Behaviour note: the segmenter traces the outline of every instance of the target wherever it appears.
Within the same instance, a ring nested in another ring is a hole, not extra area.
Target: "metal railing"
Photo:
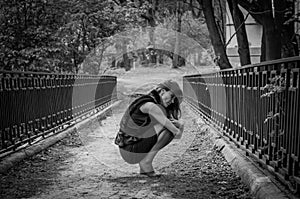
[[[116,85],[116,77],[110,76],[98,76],[86,75],[64,74],[36,73],[22,72],[0,71],[0,156],[7,154],[32,143],[38,139],[44,138],[50,135],[56,134],[69,126],[74,124],[74,121],[79,119],[88,114],[94,113],[101,110],[111,102],[116,99],[116,92],[114,92]]]
[[[256,158],[260,165],[268,169],[277,177],[294,191],[300,192],[300,170],[299,166],[300,154],[300,106],[299,91],[300,79],[299,75],[300,61],[299,57],[290,58],[267,62],[235,69],[224,70],[214,73],[185,76],[183,87],[187,102],[204,118],[213,124],[241,148],[246,151],[246,155],[250,155]],[[271,89],[266,89],[265,85],[276,85],[280,79],[284,81],[281,86],[276,86]],[[282,91],[275,89],[282,87]],[[262,96],[269,94],[269,97]]]

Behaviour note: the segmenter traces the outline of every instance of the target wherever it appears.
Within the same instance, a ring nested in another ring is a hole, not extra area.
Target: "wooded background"
[[[103,52],[113,43],[110,39],[118,33],[134,29],[141,30],[148,27],[159,27],[173,30],[186,35],[196,41],[204,49],[211,53],[216,64],[222,69],[231,68],[232,66],[226,54],[225,25],[225,3],[227,3],[231,14],[236,32],[240,65],[251,64],[247,34],[245,26],[245,16],[241,12],[241,7],[248,11],[251,16],[263,27],[263,34],[261,40],[261,61],[267,61],[286,57],[299,56],[299,19],[299,0],[207,0],[1,0],[0,5],[0,70],[40,71],[66,73],[78,73],[81,65],[86,59],[93,59],[94,66],[85,73],[100,74],[106,71],[100,69],[104,59],[108,59],[112,64],[107,67],[118,67],[115,57],[109,58],[103,56]],[[149,53],[154,52],[156,61],[163,62],[163,56],[172,60],[172,67],[183,67],[185,63],[185,57],[179,56],[178,52],[184,50],[184,45],[174,36],[169,35],[167,40],[176,40],[171,42],[173,50],[168,52],[155,48],[155,43],[153,39],[153,34],[150,30],[148,48],[144,50]],[[130,60],[134,59],[135,54],[123,53],[120,66],[130,69]],[[116,50],[123,49],[125,53],[131,40],[127,43],[123,42],[120,46],[115,46]],[[95,52],[98,56],[89,56]],[[142,53],[137,55],[145,56],[145,52]]]

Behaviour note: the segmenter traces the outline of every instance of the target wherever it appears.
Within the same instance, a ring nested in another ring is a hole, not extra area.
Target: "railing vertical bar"
[[[242,127],[242,131],[244,143],[246,148],[248,147],[247,135],[246,130],[246,119],[247,115],[246,106],[246,99],[247,101],[246,94],[246,86],[247,78],[246,69],[241,69],[242,81],[242,93],[241,91],[242,96],[241,97],[242,101],[241,112],[243,113],[242,116],[242,121],[241,119]]]
[[[296,119],[294,120],[299,121],[300,119],[300,93],[299,89],[300,83],[300,61],[296,62],[296,79],[293,81],[295,81],[296,95],[296,103],[297,111],[295,112],[296,116]],[[300,162],[299,158],[300,154],[300,122],[296,122],[295,130],[296,136],[297,136],[295,140],[296,140],[296,149],[298,158],[297,163],[295,167],[295,169],[294,176],[295,174],[298,178],[300,175]],[[299,188],[299,182],[298,185],[298,192],[300,191]]]
[[[262,83],[262,72],[259,67],[257,73],[257,98],[256,96],[257,110],[258,119],[257,122],[257,130],[256,134],[257,138],[257,151],[260,159],[261,157],[262,159],[262,153],[261,153],[263,145],[263,134],[262,129],[263,125],[262,124],[263,120],[262,103],[261,97],[262,93],[261,91]]]
[[[290,130],[292,139],[291,148],[291,157],[293,162],[292,169],[292,175],[295,176],[296,172],[295,173],[295,169],[298,165],[298,160],[297,143],[297,137],[299,132],[296,131],[296,127],[297,128],[294,124],[300,121],[297,115],[297,112],[299,112],[299,110],[297,110],[297,94],[296,96],[297,89],[295,83],[296,75],[293,71],[293,69],[290,69],[292,67],[289,67],[289,69],[290,77],[288,80],[290,80],[288,91],[290,95],[291,103],[291,111],[289,114],[291,121],[290,126]]]
[[[227,118],[228,132],[231,137],[232,135],[232,127],[231,123],[232,111],[232,99],[231,92],[230,77],[231,79],[230,75],[230,71],[227,71],[226,74],[226,85],[227,101],[227,110],[228,108]]]
[[[76,108],[72,109],[73,89],[76,75],[41,73],[22,72],[0,71],[0,114],[1,118],[0,125],[0,155],[2,156],[13,151],[20,146],[24,147],[27,142],[30,146],[34,140],[39,137],[43,137],[49,134],[58,132],[64,127],[60,125],[69,123],[73,118],[72,110],[76,115],[79,108],[82,115],[96,108],[94,103],[102,104],[107,103],[115,97],[112,90],[116,84],[116,77],[105,76],[101,82],[97,82],[100,76],[90,76],[86,75],[80,76],[82,81],[81,87],[83,94]],[[104,89],[99,92],[99,100],[92,94],[101,83],[105,84]]]
[[[245,123],[246,132],[247,138],[246,136],[247,142],[246,148],[248,149],[250,148],[252,143],[251,142],[251,134],[250,130],[251,120],[251,114],[252,110],[251,103],[250,81],[251,77],[251,71],[249,67],[247,70],[246,68],[246,79],[245,84],[246,82],[245,93],[246,94],[245,97],[246,115],[247,115],[245,119],[246,125]]]
[[[285,129],[287,140],[287,155],[286,153],[287,159],[287,172],[285,177],[288,178],[288,176],[292,174],[292,168],[293,166],[291,153],[292,153],[291,147],[292,145],[292,134],[290,131],[291,119],[289,114],[292,108],[290,103],[287,103],[286,104],[286,109],[285,107],[286,113],[286,124]],[[286,97],[287,102],[290,102],[291,97],[290,94],[289,90],[290,84],[290,75],[291,74],[287,73],[286,78],[286,88],[284,92],[284,94]],[[287,65],[287,64],[285,64],[285,68],[289,67]]]
[[[255,68],[255,70],[253,74],[254,75],[254,79],[253,81],[254,85],[253,89],[254,99],[253,101],[254,105],[254,115],[255,117],[253,121],[253,132],[254,144],[254,148],[252,152],[255,153],[257,152],[259,144],[259,136],[258,132],[259,120],[260,116],[259,113],[258,104],[259,86],[258,82],[259,80],[259,73],[257,72],[257,68]]]
[[[229,99],[228,83],[228,79],[227,74],[226,72],[222,72],[223,78],[224,84],[223,82],[226,98],[226,104],[223,105],[226,107],[226,108],[224,124],[224,126],[226,133],[229,133],[230,132],[229,119],[230,109],[229,105],[230,101],[229,103],[230,97]]]
[[[238,114],[237,112],[238,108],[238,103],[237,86],[237,71],[233,71],[233,80],[232,84],[233,94],[233,120],[234,130],[234,134],[236,138],[237,141],[239,141],[238,126],[237,121],[238,123],[238,116],[237,118]]]

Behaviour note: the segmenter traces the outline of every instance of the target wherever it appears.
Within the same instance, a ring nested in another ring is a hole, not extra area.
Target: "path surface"
[[[139,176],[137,165],[126,164],[119,156],[118,148],[113,143],[114,138],[117,131],[120,119],[131,98],[125,97],[126,93],[134,92],[138,86],[145,78],[141,75],[132,82],[132,78],[120,78],[119,87],[122,91],[123,103],[111,111],[106,118],[102,118],[90,123],[84,128],[79,130],[45,151],[29,159],[25,160],[15,167],[6,175],[0,176],[0,198],[58,198],[63,199],[74,198],[159,198],[163,199],[174,198],[213,198],[250,198],[249,191],[240,181],[239,177],[234,173],[229,165],[213,145],[213,133],[199,128],[195,123],[197,116],[183,103],[183,118],[186,123],[185,131],[182,139],[174,141],[158,154],[153,166],[164,176],[155,179]],[[157,76],[152,82],[163,79],[163,76]],[[149,89],[143,86],[142,91]],[[174,78],[179,75],[174,74]]]

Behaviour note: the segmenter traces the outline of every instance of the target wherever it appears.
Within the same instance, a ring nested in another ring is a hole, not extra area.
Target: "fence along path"
[[[31,145],[36,140],[58,133],[67,128],[77,120],[88,114],[96,113],[104,108],[110,103],[116,99],[116,94],[114,90],[116,86],[116,77],[112,76],[102,76],[63,74],[37,73],[23,72],[0,71],[0,157],[15,151],[27,145]]]
[[[241,148],[245,150],[246,155],[250,155],[257,159],[262,166],[268,169],[283,182],[296,192],[300,193],[300,171],[299,167],[300,143],[300,122],[299,111],[300,104],[299,93],[300,77],[299,79],[300,57],[293,57],[249,66],[236,69],[223,70],[215,73],[201,74],[186,76],[184,78],[184,91],[188,103],[204,117],[212,123]],[[266,90],[266,85],[274,85],[270,87]]]

